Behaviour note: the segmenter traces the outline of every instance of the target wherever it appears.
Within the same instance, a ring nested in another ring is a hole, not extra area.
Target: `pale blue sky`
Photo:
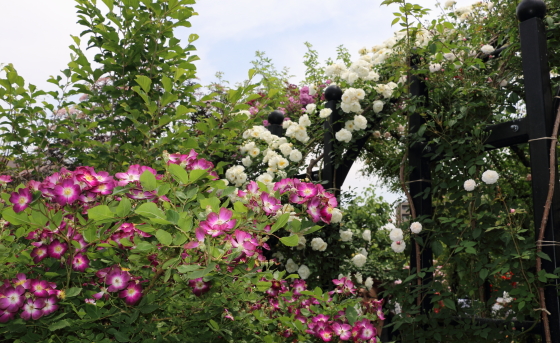
[[[380,6],[381,0],[201,0],[193,7],[200,15],[191,19],[192,28],[179,31],[176,35],[184,42],[190,33],[197,33],[201,38],[194,43],[198,50],[197,55],[202,59],[197,62],[198,76],[203,85],[215,81],[214,75],[218,71],[225,72],[224,78],[232,82],[242,81],[246,76],[256,50],[265,51],[279,70],[288,65],[292,74],[297,76],[291,81],[297,84],[304,76],[303,56],[306,50],[303,42],[309,41],[319,53],[320,62],[336,55],[336,47],[343,43],[355,57],[361,47],[371,47],[382,42],[391,36],[398,26],[391,27],[390,23],[394,17],[392,13],[398,10],[397,5]],[[54,86],[46,82],[49,76],[58,74],[70,60],[68,46],[73,43],[70,34],[77,35],[83,30],[77,23],[73,0],[20,0],[16,1],[0,0],[0,11],[0,64],[13,63],[25,80],[47,90],[52,90]],[[347,186],[360,186],[374,182],[373,178],[359,179],[352,170]],[[409,2],[436,9],[436,0],[417,0]],[[397,197],[383,192],[384,196],[392,202]],[[458,0],[459,5],[471,4],[475,1]]]

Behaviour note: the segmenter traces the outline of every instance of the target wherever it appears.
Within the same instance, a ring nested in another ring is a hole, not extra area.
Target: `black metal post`
[[[430,162],[429,158],[424,157],[426,148],[425,144],[419,142],[409,146],[408,158],[408,162],[412,170],[409,176],[409,188],[410,192],[417,217],[422,216],[432,216],[433,213],[431,196],[420,196],[426,192],[430,192],[431,184]],[[432,267],[433,263],[433,256],[427,231],[423,231],[419,236],[422,237],[424,245],[421,249],[420,258],[420,263],[421,269],[428,269]],[[414,97],[424,97],[424,102],[428,102],[428,92],[425,84],[422,78],[411,73],[409,76],[410,88],[410,94]],[[409,121],[409,133],[415,134],[423,123],[425,123],[425,119],[417,112],[410,114]],[[432,308],[431,297],[423,291],[422,311],[429,312]],[[416,244],[411,243],[412,247],[411,254],[411,270],[417,266],[417,257]],[[433,273],[426,273],[422,281],[423,286],[427,286],[432,281]],[[417,55],[411,58],[411,68],[417,69],[418,59]]]
[[[276,110],[276,111],[271,112],[268,117],[269,126],[267,128],[271,134],[281,137],[282,137],[284,133],[282,125],[284,120],[284,114],[281,112]]]
[[[333,85],[326,88],[324,94],[327,101],[325,108],[331,109],[332,113],[325,121],[324,126],[325,131],[324,140],[324,158],[323,156],[324,166],[321,177],[327,183],[323,185],[325,189],[330,190],[335,194],[338,195],[340,191],[332,188],[339,188],[336,182],[335,177],[334,149],[335,139],[335,133],[340,130],[339,117],[337,106],[342,97],[342,90],[337,86]]]
[[[529,124],[529,142],[532,182],[534,219],[537,240],[548,192],[551,167],[556,169],[555,185],[553,199],[545,231],[544,240],[554,244],[544,244],[541,250],[550,257],[551,261],[542,260],[542,267],[548,273],[552,273],[560,264],[560,248],[556,243],[556,237],[560,237],[560,191],[558,181],[557,162],[550,165],[549,161],[551,149],[555,152],[555,147],[551,145],[551,137],[555,115],[553,112],[551,87],[547,53],[546,34],[543,19],[546,12],[546,6],[542,0],[523,0],[517,8],[517,16],[520,22],[519,27],[520,32],[522,63],[526,96],[527,120]],[[560,342],[560,304],[558,295],[559,279],[552,279],[545,288],[546,309],[551,313],[548,317],[553,342]]]

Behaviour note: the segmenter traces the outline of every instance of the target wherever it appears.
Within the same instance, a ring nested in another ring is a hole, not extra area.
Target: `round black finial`
[[[332,85],[328,87],[327,87],[324,92],[325,98],[327,101],[334,100],[336,101],[341,100],[343,93],[340,87],[336,85]]]
[[[519,21],[524,21],[536,17],[543,19],[546,13],[546,6],[543,0],[522,0],[517,7],[516,13]]]
[[[275,110],[269,114],[268,119],[269,124],[271,124],[282,125],[282,124],[284,120],[284,115],[281,111]]]

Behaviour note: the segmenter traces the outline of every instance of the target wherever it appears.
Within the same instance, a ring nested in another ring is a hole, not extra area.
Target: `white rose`
[[[365,281],[364,285],[366,286],[367,290],[370,290],[372,288],[373,284],[373,279],[370,277],[368,277]]]
[[[297,272],[297,271],[299,267],[292,259],[288,259],[285,266],[288,273],[293,273]]]
[[[294,162],[299,162],[302,158],[302,153],[299,151],[295,149],[291,151],[289,155],[289,159]]]
[[[289,143],[284,143],[279,146],[279,148],[281,152],[284,156],[288,156],[291,153],[292,149],[291,144]]]
[[[361,273],[357,272],[354,276],[357,282],[357,283],[362,284],[363,282],[363,278]]]
[[[307,279],[309,277],[310,273],[310,271],[308,267],[304,265],[301,265],[298,270],[298,273],[303,280]]]
[[[422,230],[422,225],[418,222],[413,222],[410,227],[411,232],[415,234],[417,234],[421,232]]]
[[[392,230],[391,231],[389,235],[389,236],[392,241],[398,241],[403,240],[403,232],[401,229],[397,228],[396,228]]]
[[[362,234],[362,238],[367,241],[370,242],[371,240],[371,230],[367,229],[368,230],[364,230],[364,232]]]
[[[320,251],[325,251],[326,249],[328,244],[321,239],[323,238],[316,237],[318,238],[314,238],[311,242],[311,246],[313,250]]]
[[[356,254],[352,259],[353,264],[357,267],[360,268],[364,266],[367,260],[367,257],[361,254]]]
[[[365,80],[378,81],[380,77],[379,74],[374,71],[370,71],[365,79]]]
[[[485,45],[483,46],[482,46],[480,50],[484,53],[489,55],[490,54],[495,50],[493,46],[489,45]]]
[[[441,70],[441,64],[437,63],[433,63],[435,64],[430,64],[429,69],[431,73],[433,73],[437,72]]]
[[[378,112],[382,111],[384,104],[384,102],[380,100],[376,100],[375,102],[374,100],[372,107],[375,113],[380,113]]]
[[[381,227],[382,230],[386,230],[391,231],[395,229],[396,228],[394,224],[390,223],[387,224]]]
[[[332,110],[328,108],[325,108],[321,110],[319,114],[320,118],[326,118],[330,116],[332,112]]]
[[[264,173],[259,176],[258,176],[256,180],[265,184],[268,184],[272,182],[273,180],[273,176],[267,173]]]
[[[282,157],[279,157],[276,164],[279,169],[285,169],[289,164],[288,160]]]
[[[345,129],[351,132],[355,131],[356,129],[355,125],[353,120],[349,120],[345,122]]]
[[[394,241],[391,245],[392,250],[397,253],[401,253],[405,250],[406,246],[405,242],[401,240],[397,241]]]
[[[471,179],[465,181],[463,186],[466,191],[473,191],[477,185],[475,181]]]
[[[282,125],[283,129],[288,129],[290,126],[292,122],[291,120],[287,120],[283,121]]]
[[[338,141],[340,141],[348,143],[352,138],[352,133],[348,130],[344,128],[337,132],[335,136]]]
[[[508,81],[504,79],[500,82],[499,86],[500,85],[502,87],[506,87],[508,85]]]
[[[309,91],[309,95],[313,96],[314,95],[317,93],[317,90],[315,85],[310,85],[309,87],[308,85]]]
[[[307,127],[311,125],[311,121],[309,119],[308,115],[306,114],[299,118],[299,125],[304,126],[302,127]],[[310,105],[313,105],[313,111],[315,111],[315,106],[314,104],[311,104],[307,105],[308,109]]]
[[[453,62],[456,58],[455,54],[451,52],[447,53],[446,53],[443,55],[446,60]]]
[[[367,120],[364,116],[360,115],[356,115],[355,117],[354,115],[354,122],[355,128],[362,130],[365,130],[367,127]]]
[[[299,236],[297,248],[297,250],[301,250],[304,249],[307,241],[305,237],[303,236]]]
[[[245,167],[247,167],[251,166],[252,162],[251,158],[250,156],[246,156],[246,157],[242,159],[242,162]]]
[[[348,242],[346,241],[351,241],[352,239],[353,234],[352,231],[348,230],[339,230],[341,241]]]
[[[447,0],[444,4],[444,9],[449,9],[455,5],[456,3],[456,1],[454,0]]]
[[[368,251],[364,248],[360,248],[358,251],[358,253],[363,255],[367,257],[368,255]]]
[[[342,219],[342,213],[338,208],[334,208],[331,213],[332,217],[331,218],[331,223],[339,223]]]
[[[498,173],[492,170],[486,170],[482,175],[482,181],[486,183],[487,184],[493,184],[497,182],[499,177]]]

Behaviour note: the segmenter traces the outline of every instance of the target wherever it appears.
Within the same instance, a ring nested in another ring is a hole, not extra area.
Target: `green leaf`
[[[255,69],[249,69],[248,74],[248,78],[251,79],[253,79],[251,78],[255,75],[256,71]],[[251,100],[246,100],[249,101]]]
[[[88,217],[93,220],[96,221],[103,221],[107,220],[112,219],[114,218],[114,214],[107,205],[100,205],[93,208],[89,209],[88,210]]]
[[[73,297],[79,295],[83,288],[73,287],[68,289],[65,292],[65,297],[68,298]]]
[[[88,228],[84,231],[83,232],[83,236],[86,241],[86,242],[90,243],[96,240],[97,238],[97,228],[93,226]]]
[[[156,189],[157,188],[157,184],[155,176],[151,171],[145,170],[140,177],[140,182],[142,186],[142,188],[146,191],[152,191]]]
[[[151,83],[152,82],[151,79],[146,76],[141,75],[137,75],[136,77],[136,81],[140,86],[146,93],[150,91]]]
[[[297,235],[291,235],[293,236],[284,237],[280,238],[280,240],[284,245],[292,247],[297,246],[299,241],[299,236]]]
[[[130,200],[126,197],[123,197],[116,209],[116,213],[118,217],[126,217],[130,212],[131,208],[131,204]]]
[[[279,217],[272,227],[270,231],[270,233],[272,233],[283,227],[288,221],[290,216],[290,213],[284,213]]]
[[[455,304],[452,299],[446,298],[442,300],[443,301],[446,307],[451,309],[455,311],[456,309]]]
[[[194,182],[200,178],[205,175],[207,175],[207,171],[205,170],[197,169],[190,171],[190,175],[189,178],[190,182]]]
[[[167,231],[163,230],[158,230],[155,235],[159,242],[164,245],[167,246],[169,246],[172,242],[172,236]]]
[[[489,272],[488,269],[482,269],[479,273],[480,278],[483,280],[485,280],[488,275]]]
[[[64,319],[65,320],[63,320],[50,324],[48,328],[51,331],[55,331],[63,328],[72,325],[69,321]]]
[[[163,76],[161,81],[165,91],[167,92],[171,92],[172,88],[172,82],[170,78],[166,76]]]
[[[237,212],[245,213],[249,211],[248,210],[246,206],[242,203],[238,201],[234,203],[234,210]]]
[[[188,174],[184,167],[179,166],[181,165],[172,164],[170,165],[169,166],[169,171],[175,179],[179,182],[183,184],[187,184],[189,183],[189,179]]]
[[[195,41],[199,38],[199,35],[198,35],[194,33],[190,34],[188,38],[188,42],[191,43]]]
[[[258,281],[256,285],[258,290],[264,292],[268,290],[272,285],[272,283],[271,282],[263,281]]]
[[[181,230],[186,233],[191,231],[193,226],[193,218],[189,216],[185,218],[180,218],[177,225],[178,225]]]
[[[541,251],[542,252],[538,252],[537,255],[543,259],[550,261],[551,261],[550,257],[545,253]]]
[[[136,208],[135,213],[150,218],[155,218],[163,220],[167,222],[166,218],[166,214],[159,208],[158,208],[156,204],[151,202],[148,202],[143,204]]]
[[[23,212],[19,213],[15,213],[15,212],[12,207],[7,207],[2,213],[2,215],[3,219],[15,225],[19,225],[27,223],[29,223],[29,219],[27,217]]]
[[[199,269],[201,267],[198,265],[181,265],[177,267],[177,271],[184,274],[185,273],[194,271]]]
[[[357,320],[358,314],[355,308],[351,306],[350,306],[346,308],[345,313],[347,319],[350,325],[353,326],[356,320]]]

